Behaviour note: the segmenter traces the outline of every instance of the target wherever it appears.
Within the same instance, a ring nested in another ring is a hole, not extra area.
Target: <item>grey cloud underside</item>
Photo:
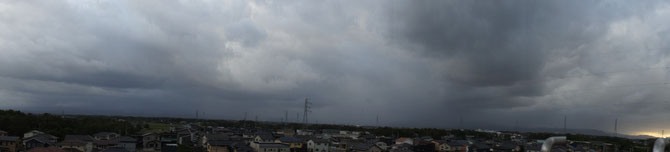
[[[666,123],[652,123],[648,120],[667,117],[667,113],[650,114],[645,111],[657,111],[668,107],[666,60],[669,22],[662,20],[670,14],[670,5],[661,1],[630,2],[624,1],[368,1],[362,2],[328,1],[321,2],[285,1],[166,2],[158,1],[44,2],[1,2],[0,13],[0,96],[0,107],[23,109],[38,112],[58,112],[64,110],[76,113],[191,117],[196,109],[205,112],[207,118],[241,119],[245,112],[264,120],[279,121],[288,110],[292,119],[301,110],[303,97],[310,97],[314,101],[313,117],[320,122],[371,125],[379,114],[384,125],[432,127],[457,127],[459,118],[466,118],[465,127],[506,128],[519,121],[529,127],[551,127],[558,124],[543,118],[561,119],[564,114],[571,118],[575,128],[607,129],[610,118],[651,125],[625,130],[631,133],[661,128]],[[434,116],[440,116],[445,121],[436,121]]]

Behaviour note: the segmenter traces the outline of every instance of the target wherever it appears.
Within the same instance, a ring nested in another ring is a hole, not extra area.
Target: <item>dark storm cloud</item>
[[[395,41],[406,45],[408,49],[419,48],[421,54],[444,62],[444,78],[447,84],[457,91],[447,100],[472,107],[496,107],[505,108],[531,105],[536,102],[519,98],[540,96],[552,93],[545,91],[545,82],[552,79],[546,76],[553,71],[545,71],[546,65],[551,59],[573,56],[572,52],[585,45],[595,42],[608,32],[607,25],[622,18],[634,17],[648,8],[653,7],[654,3],[643,3],[623,6],[618,2],[580,1],[502,1],[485,2],[479,1],[425,1],[409,2],[401,1],[390,7],[390,32]]]
[[[643,111],[660,111],[670,105],[664,102],[663,83],[667,78],[665,67],[669,23],[663,19],[670,14],[668,5],[663,2],[589,1],[372,1],[356,2],[334,1],[232,1],[210,2],[144,1],[55,1],[43,2],[18,1],[0,3],[0,107],[24,109],[37,112],[58,112],[64,110],[76,113],[191,117],[196,109],[203,112],[207,118],[242,119],[245,112],[251,117],[258,115],[261,120],[279,121],[286,110],[293,116],[301,111],[304,96],[314,101],[312,117],[322,123],[337,123],[371,125],[379,114],[383,125],[435,127],[457,127],[459,116],[466,119],[466,127],[504,128],[519,120],[529,127],[552,127],[562,114],[575,119],[574,127],[602,129],[600,117],[615,117],[641,123],[650,123],[643,117],[662,118],[668,114],[648,114]],[[662,125],[653,123],[645,129],[655,129]],[[445,121],[436,121],[435,116],[442,116]],[[644,129],[629,129],[630,134]]]

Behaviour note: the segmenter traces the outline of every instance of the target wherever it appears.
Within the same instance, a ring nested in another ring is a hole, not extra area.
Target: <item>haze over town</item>
[[[310,118],[315,123],[362,125],[374,125],[378,116],[380,125],[409,127],[510,129],[515,128],[563,128],[565,118],[570,129],[592,129],[613,132],[614,121],[618,120],[619,133],[659,136],[661,130],[670,130],[670,95],[668,88],[668,54],[670,46],[670,4],[666,1],[629,1],[619,0],[597,1],[570,0],[552,1],[519,0],[509,1],[413,1],[391,0],[347,1],[268,1],[256,0],[196,1],[167,1],[153,0],[131,1],[4,1],[0,2],[0,109],[13,109],[38,113],[139,116],[194,117],[196,111],[202,112],[200,118],[237,120],[256,117],[263,121],[282,121],[288,111],[291,120],[304,110],[304,99],[309,97],[312,104]]]

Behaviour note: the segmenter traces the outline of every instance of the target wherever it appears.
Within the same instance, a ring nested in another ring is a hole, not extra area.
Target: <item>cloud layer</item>
[[[375,1],[354,2],[334,1],[150,1],[18,1],[0,2],[0,108],[20,109],[37,112],[59,112],[63,110],[72,113],[191,117],[197,109],[210,119],[242,119],[245,112],[262,120],[280,121],[287,110],[292,121],[302,109],[302,101],[308,96],[314,102],[312,120],[322,123],[373,125],[378,114],[383,125],[425,127],[509,128],[518,124],[529,127],[562,127],[563,115],[569,118],[569,127],[609,130],[615,118],[619,119],[621,129],[628,133],[652,132],[668,125],[667,79],[670,5],[662,1],[629,2],[623,1]]]

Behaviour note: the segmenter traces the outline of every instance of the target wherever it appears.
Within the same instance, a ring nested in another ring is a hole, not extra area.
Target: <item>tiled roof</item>
[[[93,141],[93,138],[91,136],[87,135],[66,135],[64,139],[65,141],[72,140],[89,141]]]
[[[259,147],[266,148],[288,148],[289,146],[285,144],[279,143],[257,143]]]
[[[28,152],[66,152],[66,151],[60,148],[51,146],[52,147],[39,147],[33,148],[29,150],[25,151]]]
[[[19,137],[15,136],[0,136],[0,141],[15,141],[19,140]]]
[[[284,143],[293,143],[302,142],[302,140],[298,138],[292,137],[281,137],[276,140],[278,140]]]

